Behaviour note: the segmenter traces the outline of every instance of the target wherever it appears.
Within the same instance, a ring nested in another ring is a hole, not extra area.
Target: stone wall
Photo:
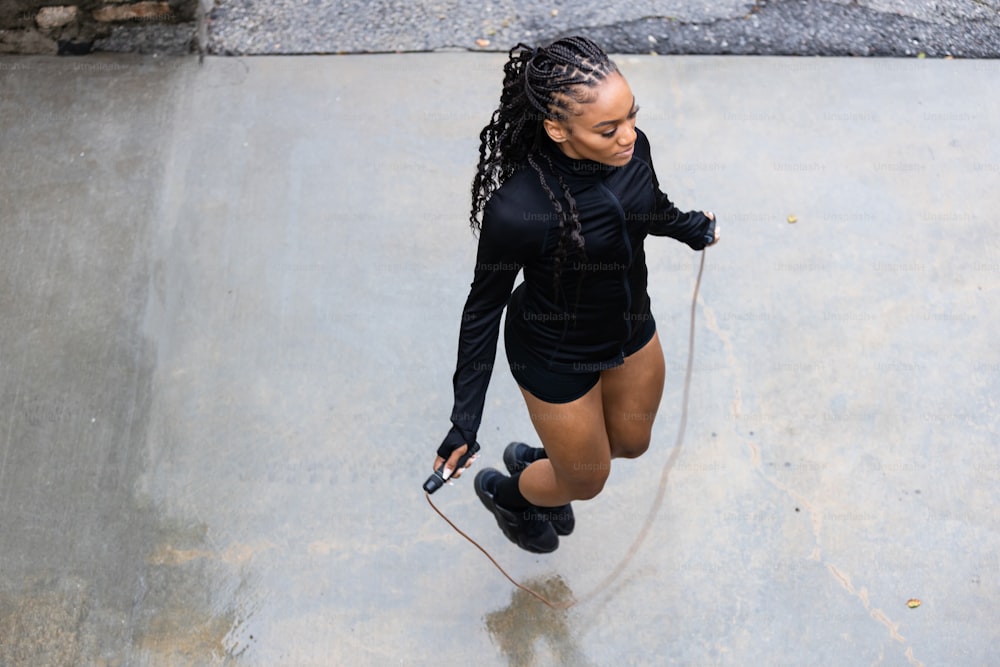
[[[196,23],[211,4],[210,0],[0,0],[0,53],[45,54],[82,54],[95,50],[153,52],[190,52],[198,48]]]

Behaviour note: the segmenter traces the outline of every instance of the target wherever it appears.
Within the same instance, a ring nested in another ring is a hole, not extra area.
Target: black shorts
[[[552,371],[543,368],[508,330],[505,336],[505,348],[512,375],[520,386],[542,401],[557,404],[568,403],[582,397],[597,384],[601,372],[597,370],[574,373]],[[632,331],[632,335],[623,347],[623,353],[627,358],[641,349],[653,338],[656,331],[655,319],[651,315]]]

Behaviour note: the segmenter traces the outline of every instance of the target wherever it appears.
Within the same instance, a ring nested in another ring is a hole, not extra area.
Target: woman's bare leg
[[[634,458],[645,452],[649,445],[652,427],[663,390],[665,368],[658,333],[636,353],[626,358],[623,366],[604,371],[598,383],[580,399],[564,404],[548,403],[521,389],[533,424],[547,454],[547,458],[533,462],[520,474],[519,488],[524,498],[537,506],[556,507],[573,501],[593,498],[602,490],[610,471],[610,460],[615,457]]]
[[[529,502],[541,507],[557,507],[573,501],[592,498],[601,491],[610,471],[610,451],[604,421],[600,380],[586,395],[570,403],[554,404],[545,402],[521,388],[533,424],[546,451],[547,458],[533,462],[521,473],[519,486],[521,493]]]
[[[604,371],[601,380],[604,416],[612,458],[636,458],[647,450],[650,442],[652,427],[662,396],[665,372],[664,360],[658,334],[654,333],[653,337],[643,348],[626,358],[623,366]]]

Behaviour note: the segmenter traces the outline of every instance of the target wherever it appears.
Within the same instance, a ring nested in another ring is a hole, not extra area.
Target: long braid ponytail
[[[544,119],[565,120],[573,105],[592,101],[591,89],[618,69],[599,46],[588,38],[577,36],[558,40],[547,47],[532,48],[520,42],[509,51],[499,105],[480,134],[479,163],[472,187],[471,227],[478,230],[481,225],[481,214],[492,193],[517,171],[525,167],[533,169],[552,203],[560,224],[560,237],[555,256],[554,280],[557,288],[562,265],[572,253],[585,254],[580,222],[575,200],[563,180],[553,168],[549,157],[541,150],[545,136]],[[545,168],[559,183],[565,207],[549,185]],[[539,162],[538,156],[544,157],[544,165]]]

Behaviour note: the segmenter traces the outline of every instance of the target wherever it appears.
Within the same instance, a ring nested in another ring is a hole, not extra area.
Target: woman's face
[[[550,137],[566,155],[574,159],[586,159],[612,166],[623,166],[629,162],[633,153],[636,136],[635,127],[638,108],[629,85],[619,73],[612,73],[590,91],[595,97],[592,102],[574,105],[572,114],[565,121],[544,120],[545,128]]]

